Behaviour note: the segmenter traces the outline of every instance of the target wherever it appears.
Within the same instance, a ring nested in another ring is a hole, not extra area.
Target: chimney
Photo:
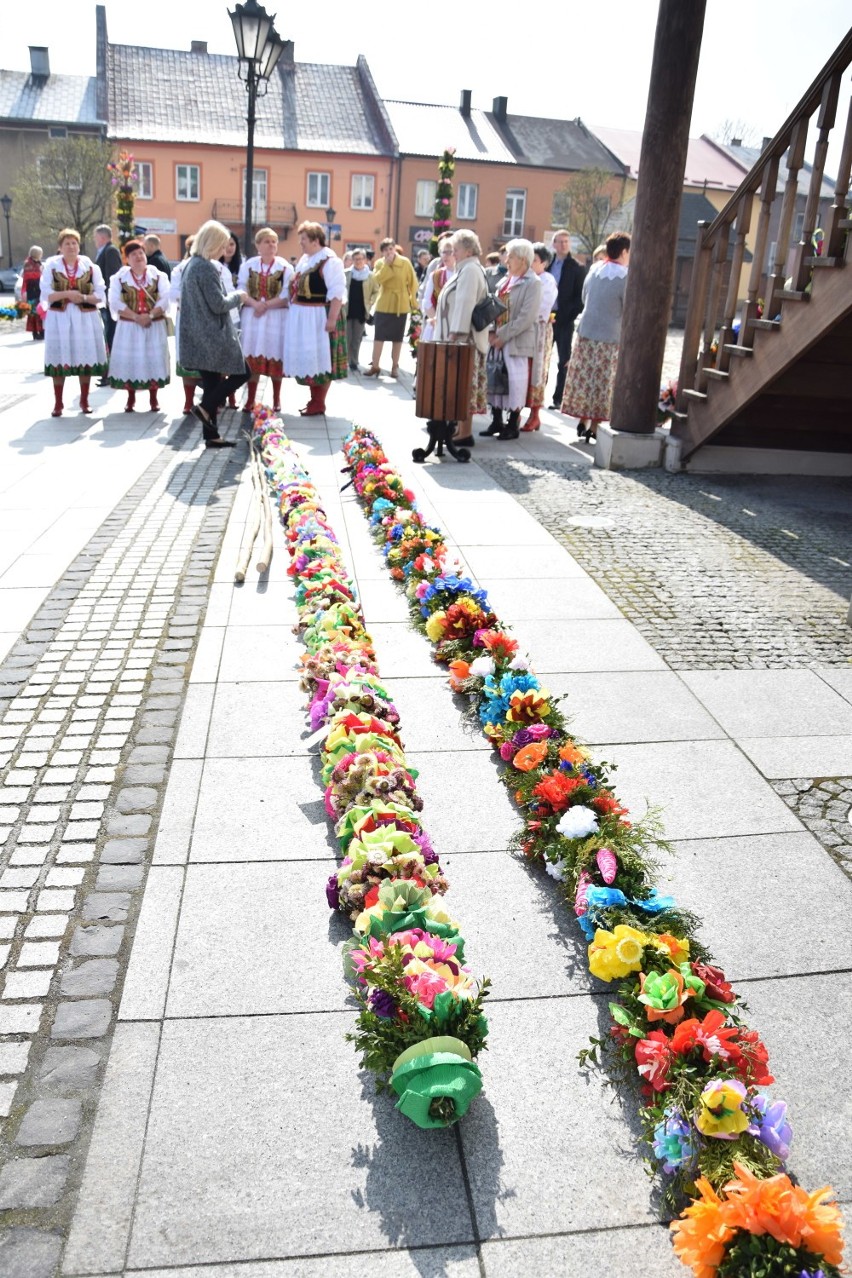
[[[739,148],[742,147],[742,138],[737,137],[733,137],[730,142],[730,146]]]
[[[762,140],[761,147],[761,153],[767,150],[772,139],[768,136],[764,136]]]
[[[47,79],[50,75],[49,56],[49,52],[47,47],[34,46],[29,46],[31,62],[31,74],[33,78]]]
[[[470,117],[471,113],[472,91],[468,89],[461,90],[460,109],[461,116]]]
[[[285,66],[292,70],[294,67],[295,56],[294,45],[294,40],[285,40],[283,43],[283,49],[277,66],[281,67]]]
[[[208,51],[206,41],[192,40],[190,52],[196,54],[206,55]]]
[[[499,121],[505,121],[507,114],[507,97],[502,96],[493,98],[492,109],[493,114]]]

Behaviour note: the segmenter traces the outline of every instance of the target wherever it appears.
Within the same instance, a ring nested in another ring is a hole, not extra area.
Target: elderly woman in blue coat
[[[234,442],[220,438],[216,424],[218,411],[227,398],[248,380],[249,370],[244,358],[238,334],[229,313],[246,302],[247,296],[242,290],[226,291],[218,262],[230,238],[230,231],[220,222],[212,220],[202,225],[195,237],[189,262],[182,275],[178,360],[183,367],[197,370],[203,389],[201,401],[193,410],[201,422],[206,447],[232,447]]]

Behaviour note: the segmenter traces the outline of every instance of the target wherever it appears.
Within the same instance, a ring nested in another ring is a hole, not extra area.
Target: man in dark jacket
[[[97,250],[95,261],[101,271],[108,295],[110,281],[112,277],[122,266],[121,254],[112,241],[112,229],[103,223],[95,228],[94,237]],[[107,353],[111,348],[116,322],[111,315],[108,304],[101,309]],[[102,377],[97,384],[102,387],[110,385],[108,378]]]
[[[558,288],[554,332],[554,338],[558,354],[557,378],[551,408],[560,411],[568,360],[570,359],[575,321],[583,308],[582,291],[586,270],[570,254],[570,234],[566,228],[555,231],[553,239],[554,256],[548,269],[556,279]]]
[[[144,243],[148,264],[153,265],[158,269],[162,271],[171,279],[172,267],[161,250],[159,237],[154,234],[147,234],[144,238]]]

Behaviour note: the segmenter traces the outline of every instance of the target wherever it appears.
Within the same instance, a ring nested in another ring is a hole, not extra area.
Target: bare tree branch
[[[110,218],[113,193],[111,178],[106,166],[113,158],[113,145],[99,138],[84,136],[71,137],[47,143],[34,161],[21,169],[12,192],[16,207],[16,215],[30,227],[30,238],[50,241],[65,225],[77,229],[85,242],[91,238],[94,227]]]

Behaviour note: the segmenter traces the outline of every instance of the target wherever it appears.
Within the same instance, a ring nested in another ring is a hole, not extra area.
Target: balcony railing
[[[297,224],[297,212],[295,204],[287,202],[254,202],[252,213],[253,225],[255,229],[267,224],[282,233],[282,238],[286,238],[287,232]],[[218,199],[213,203],[211,216],[234,229],[243,227],[245,211],[243,199]]]

